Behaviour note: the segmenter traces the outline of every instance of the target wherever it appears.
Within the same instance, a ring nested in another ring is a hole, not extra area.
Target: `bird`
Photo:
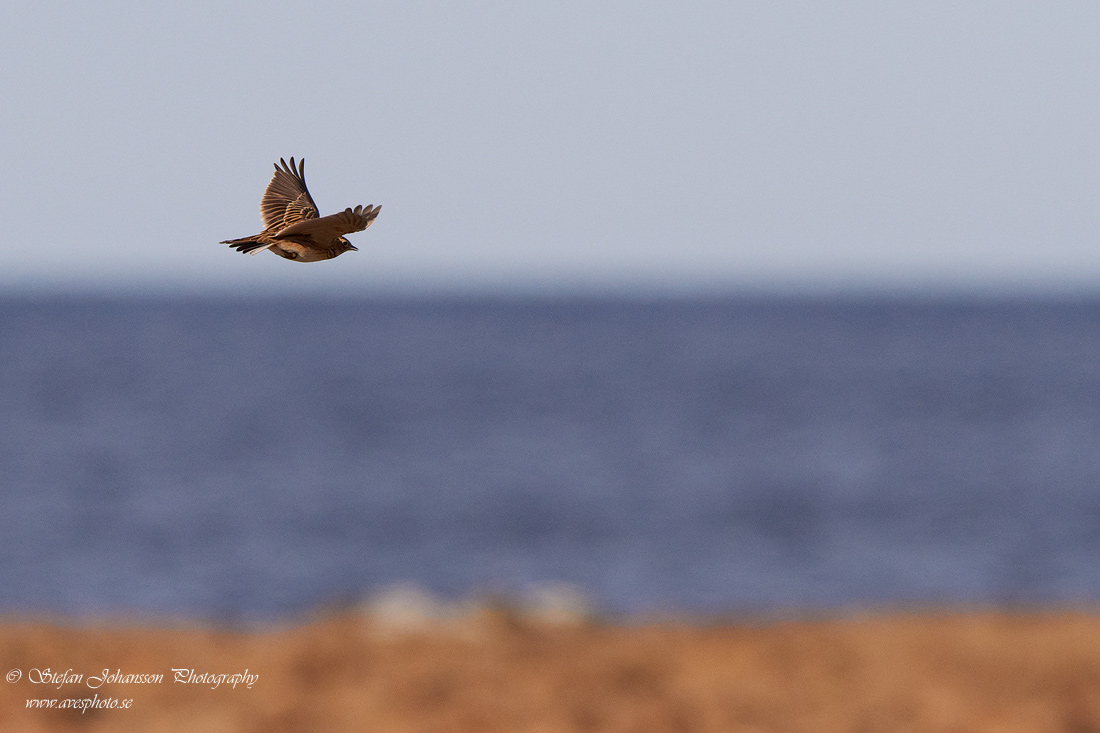
[[[241,253],[256,254],[266,249],[287,259],[299,262],[315,262],[334,258],[345,252],[358,250],[343,235],[365,230],[375,221],[381,207],[372,205],[347,208],[342,212],[322,217],[307,188],[304,176],[304,158],[296,164],[295,158],[291,156],[289,164],[282,157],[275,167],[275,172],[262,197],[260,207],[264,230],[257,235],[222,241]]]

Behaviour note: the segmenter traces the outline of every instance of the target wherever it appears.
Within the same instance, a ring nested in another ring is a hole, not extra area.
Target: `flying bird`
[[[275,172],[262,197],[260,207],[264,230],[257,235],[222,242],[243,253],[254,255],[266,249],[287,259],[302,262],[312,262],[334,258],[345,252],[358,250],[343,235],[366,230],[379,214],[380,206],[359,206],[320,218],[318,209],[307,188],[304,177],[304,158],[296,165],[293,156],[288,164],[283,158],[275,167]]]

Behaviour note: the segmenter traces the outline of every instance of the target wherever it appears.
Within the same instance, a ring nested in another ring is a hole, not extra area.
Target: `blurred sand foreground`
[[[263,731],[437,731],[441,732],[552,731],[987,731],[1100,732],[1100,615],[971,613],[889,614],[815,621],[713,624],[598,622],[567,614],[539,616],[501,607],[483,606],[463,615],[411,617],[353,611],[335,613],[297,626],[247,632],[195,628],[8,622],[0,625],[0,675],[21,672],[19,681],[0,682],[0,731]],[[27,709],[27,699],[111,699],[132,701],[128,709]],[[108,682],[91,689],[106,669],[113,675],[164,674],[161,683]],[[172,668],[191,669],[208,682],[175,683]],[[259,675],[251,688],[216,675],[244,674]],[[56,684],[31,683],[48,669],[61,677]]]

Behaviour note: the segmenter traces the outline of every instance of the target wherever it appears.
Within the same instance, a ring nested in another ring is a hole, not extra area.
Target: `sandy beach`
[[[402,623],[357,611],[332,612],[298,624],[243,631],[174,624],[49,623],[8,620],[0,632],[0,654],[7,680],[0,688],[0,731],[27,733],[42,731],[394,731],[482,732],[487,731],[869,731],[1100,731],[1100,614],[957,612],[852,614],[815,620],[703,623],[534,618],[506,608],[483,607],[461,616]]]

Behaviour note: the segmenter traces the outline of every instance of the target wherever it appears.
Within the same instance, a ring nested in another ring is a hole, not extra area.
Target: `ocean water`
[[[395,582],[412,581],[442,595],[519,594],[543,582],[573,583],[609,612],[743,612],[907,604],[1079,604],[1100,600],[1100,301],[1003,301],[771,298],[713,299],[91,299],[0,299],[0,613],[104,614],[133,612],[220,619],[286,617],[323,604],[353,601]]]

